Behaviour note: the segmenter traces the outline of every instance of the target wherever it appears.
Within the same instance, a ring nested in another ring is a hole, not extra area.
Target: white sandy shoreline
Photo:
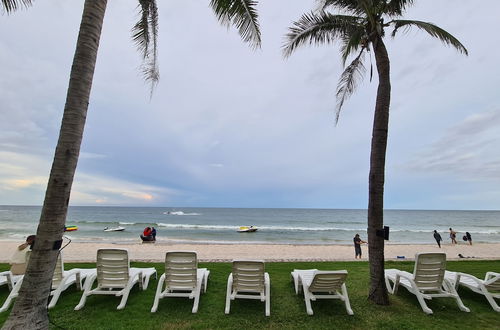
[[[64,250],[64,260],[68,262],[95,262],[97,248],[124,248],[128,249],[132,261],[154,262],[163,262],[167,251],[181,250],[196,251],[200,261],[228,262],[234,259],[262,259],[266,261],[345,261],[354,260],[354,249],[352,245],[302,245],[280,244],[194,244],[162,243],[150,244],[92,243],[71,242]],[[453,245],[442,245],[441,249],[435,244],[386,244],[385,249],[385,260],[412,260],[415,254],[421,252],[445,252],[449,260],[460,259],[458,254],[478,260],[500,260],[500,243],[478,243],[471,246],[465,244]],[[23,242],[0,241],[0,263],[8,263],[16,247]],[[363,260],[368,260],[368,246],[362,245]],[[404,256],[406,259],[398,259],[397,256]]]

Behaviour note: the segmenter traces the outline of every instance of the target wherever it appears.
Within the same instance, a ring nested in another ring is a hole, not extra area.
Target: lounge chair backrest
[[[232,267],[233,283],[233,287],[236,291],[247,292],[252,292],[261,293],[265,291],[265,270],[264,261],[244,261],[233,261]]]
[[[56,264],[56,268],[55,266],[52,282],[52,288],[56,288],[60,283],[63,279],[64,273],[64,267],[62,259],[62,252],[60,252],[57,259]]]
[[[432,290],[440,290],[442,286],[443,281],[446,268],[446,253],[423,253],[421,254],[417,254],[415,258],[414,279],[415,283],[419,289]]]
[[[490,292],[500,292],[500,274],[494,276],[488,277],[487,275],[487,279],[484,284],[485,288]]]
[[[97,278],[99,287],[104,288],[121,288],[126,287],[129,279],[129,273],[130,265],[128,255],[128,251],[123,249],[99,249],[97,252]]]
[[[311,283],[309,287],[309,292],[332,292],[340,289],[342,285],[346,280],[348,272],[345,269],[340,271],[315,271],[314,276]]]
[[[175,251],[171,252],[167,252],[165,259],[165,278],[166,286],[170,288],[191,290],[195,288],[197,284],[197,256],[195,252],[183,251]]]

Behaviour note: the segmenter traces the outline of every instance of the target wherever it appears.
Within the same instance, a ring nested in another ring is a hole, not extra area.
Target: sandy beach
[[[68,262],[95,262],[97,248],[122,248],[129,249],[131,261],[158,262],[163,262],[166,251],[184,250],[196,251],[200,261],[221,262],[228,262],[234,259],[262,259],[266,261],[343,261],[354,260],[354,249],[352,245],[288,245],[266,244],[170,244],[158,243],[154,244],[84,243],[77,243],[73,242],[64,249],[64,260]],[[471,246],[465,244],[453,245],[442,245],[441,249],[434,245],[395,245],[390,244],[385,246],[385,260],[412,260],[417,252],[445,252],[449,260],[460,259],[458,254],[475,259],[500,259],[500,243],[482,244],[477,243]],[[22,242],[0,241],[0,262],[8,263],[14,250]],[[368,260],[368,246],[362,245],[363,260]],[[396,258],[403,255],[404,259]]]

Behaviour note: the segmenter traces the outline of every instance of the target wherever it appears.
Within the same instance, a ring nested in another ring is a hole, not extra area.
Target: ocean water
[[[140,242],[139,236],[145,226],[155,226],[158,232],[157,237],[158,242],[235,243],[312,244],[351,244],[355,234],[359,233],[366,240],[367,210],[339,209],[263,209],[241,208],[183,208],[161,207],[70,207],[66,224],[79,226],[77,231],[64,233],[73,241],[88,242]],[[461,239],[467,230],[471,233],[473,242],[500,242],[500,211],[464,211],[386,210],[384,214],[384,224],[390,227],[390,239],[387,243],[420,244],[435,243],[432,233],[434,229],[440,232],[445,242],[449,242],[448,228],[451,227],[458,232],[457,239]],[[41,206],[0,206],[0,240],[23,240],[27,235],[35,233],[40,215]],[[251,225],[258,227],[258,231],[253,233],[237,233],[238,226]],[[104,227],[125,227],[124,232],[103,232]]]

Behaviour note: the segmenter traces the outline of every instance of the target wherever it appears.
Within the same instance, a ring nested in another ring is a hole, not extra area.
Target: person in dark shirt
[[[361,259],[362,253],[361,248],[361,244],[364,243],[368,243],[365,241],[361,240],[361,239],[359,235],[360,234],[356,234],[354,238],[353,239],[355,250],[355,260],[359,255],[359,259]]]
[[[440,249],[441,247],[441,243],[440,243],[442,240],[442,238],[440,234],[435,230],[434,229],[434,233],[433,235]]]
[[[467,241],[468,241],[470,245],[472,245],[472,241],[471,234],[468,232],[467,231],[465,235],[467,239]]]

